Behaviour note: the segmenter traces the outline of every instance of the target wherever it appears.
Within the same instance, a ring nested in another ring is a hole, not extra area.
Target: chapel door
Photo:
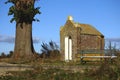
[[[65,36],[65,61],[73,60],[72,59],[72,41],[71,37],[67,36],[66,38]]]

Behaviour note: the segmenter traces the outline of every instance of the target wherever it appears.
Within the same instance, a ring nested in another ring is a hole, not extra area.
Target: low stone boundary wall
[[[83,73],[85,70],[98,69],[100,67],[98,66],[81,66],[83,65],[75,66],[61,66],[47,65],[41,65],[43,69],[58,69],[67,70],[75,72],[79,72]]]
[[[47,69],[59,69],[66,70],[74,72],[79,72],[83,73],[86,71],[84,70],[89,70],[94,69],[94,70],[99,68],[99,66],[91,66],[77,65],[70,65],[72,66],[68,65],[47,65],[41,64],[43,65],[39,65],[38,67],[42,67],[41,68],[46,70]],[[0,75],[9,71],[22,71],[29,70],[33,70],[36,68],[34,66],[23,64],[12,64],[4,63],[0,63]]]
[[[11,71],[19,71],[32,70],[34,69],[32,66],[23,64],[12,64],[4,63],[0,63],[0,72]]]
[[[6,73],[9,71],[21,71],[30,70],[34,70],[34,68],[32,66],[23,64],[14,64],[4,63],[0,63],[0,76],[2,76],[13,75],[10,73]]]

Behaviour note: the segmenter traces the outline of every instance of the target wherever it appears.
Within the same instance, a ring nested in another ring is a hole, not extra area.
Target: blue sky
[[[59,44],[60,44],[60,38],[59,34],[60,26],[64,25],[69,15],[73,16],[74,21],[76,22],[90,24],[100,31],[100,32],[104,34],[105,38],[108,39],[115,41],[120,41],[120,25],[119,27],[120,21],[120,0],[38,0],[35,5],[35,6],[39,6],[41,7],[40,11],[43,13],[39,15],[34,16],[39,19],[40,19],[40,22],[33,22],[33,30],[34,46],[36,51],[39,52],[40,52],[40,48],[41,42],[48,42],[52,40]],[[7,15],[8,14],[9,6],[10,8],[11,4],[5,4],[3,3],[7,0],[0,0],[0,53],[3,52],[7,53],[11,50],[14,50],[14,45],[15,27],[16,23],[15,22],[11,23],[9,22],[12,17]]]

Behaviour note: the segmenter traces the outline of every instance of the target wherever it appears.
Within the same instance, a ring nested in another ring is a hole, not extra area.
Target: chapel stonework
[[[68,18],[65,24],[65,25],[60,28],[60,48],[61,56],[61,60],[67,61],[72,60],[76,61],[79,54],[81,50],[91,50],[89,49],[95,50],[93,49],[97,50],[101,50],[104,49],[104,35],[101,33],[96,29],[92,26],[88,24],[77,23],[72,20],[74,19],[70,16],[68,16]]]

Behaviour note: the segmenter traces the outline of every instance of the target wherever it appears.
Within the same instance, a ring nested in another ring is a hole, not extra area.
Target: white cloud
[[[116,42],[120,42],[120,38],[107,38],[106,41]]]
[[[11,36],[6,36],[0,35],[0,43],[4,43],[2,42],[7,43],[14,43],[15,41],[15,37]],[[33,43],[39,43],[40,41],[40,39],[38,38],[33,38]]]
[[[33,39],[33,43],[39,43],[40,41],[40,39],[35,37]]]

